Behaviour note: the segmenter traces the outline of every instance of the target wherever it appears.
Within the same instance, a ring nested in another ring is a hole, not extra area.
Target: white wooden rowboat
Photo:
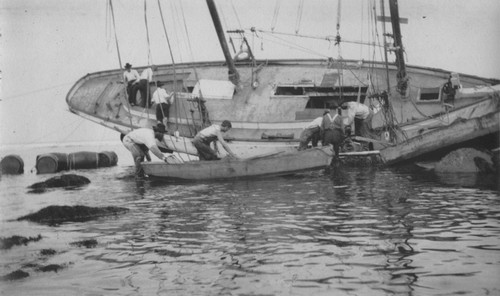
[[[215,161],[196,161],[180,163],[144,163],[143,166],[145,172],[148,176],[166,178],[174,180],[198,180],[229,179],[253,177],[269,175],[284,175],[304,171],[324,168],[330,165],[334,154],[331,147],[320,147],[301,151],[289,152],[281,152],[253,157],[244,159],[232,159],[226,158]]]

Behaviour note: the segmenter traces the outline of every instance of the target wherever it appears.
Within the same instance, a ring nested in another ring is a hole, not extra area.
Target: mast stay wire
[[[113,6],[112,4],[112,0],[108,0],[108,6],[110,10],[112,19],[114,33],[115,41],[117,52],[119,64],[120,69],[122,69],[122,64],[120,52],[118,39],[116,29],[116,25]],[[124,100],[129,110],[129,112],[130,116],[126,116],[129,118],[130,124],[130,128],[134,131],[134,127],[132,122],[131,111],[131,107],[127,95],[126,87],[124,87],[123,90],[125,100]],[[122,83],[125,85],[124,77],[122,75]]]
[[[168,32],[166,28],[164,15],[160,0],[157,1],[157,2],[161,18],[163,28],[168,47],[172,63],[173,75],[173,94],[174,102],[177,112],[180,112],[180,105],[178,101],[177,90],[177,72],[175,60],[170,40]],[[175,119],[176,117],[175,127],[176,125],[176,130],[175,134],[178,134],[179,122],[179,114],[176,114]],[[187,150],[187,146],[184,138],[183,142],[185,150]],[[168,134],[170,136],[172,143],[176,142],[172,139],[172,135]],[[184,161],[183,157],[179,154],[177,155]],[[189,155],[188,156],[188,160],[190,160]],[[176,44],[180,44],[179,42]],[[178,30],[173,30],[176,31]],[[163,113],[163,108],[162,111]]]
[[[144,16],[146,32],[147,41],[148,61],[148,66],[152,65],[153,64],[152,59],[150,42],[149,33],[149,29],[147,19],[147,0],[144,0]],[[149,105],[148,98],[151,96],[150,91],[150,83],[148,79],[146,90],[146,98],[141,98],[141,99],[146,101],[145,108],[143,109],[143,113],[146,113],[146,116],[149,121],[149,115],[150,117],[149,110],[150,106]],[[156,81],[154,81],[155,85],[156,86],[157,86]]]
[[[183,104],[179,104],[179,100],[176,100],[177,114],[178,115],[182,113],[186,119],[187,123],[187,128],[189,129],[189,133],[193,136],[197,134],[196,122],[191,115],[192,124],[189,123],[190,119],[186,106]],[[181,12],[184,18],[183,11],[182,4],[180,0],[177,6],[174,2],[170,2],[171,6],[171,9],[174,13],[172,18],[180,22],[179,15],[178,7],[180,7]],[[176,27],[176,23],[174,20],[174,35],[177,41],[176,45],[177,44],[181,45],[185,43],[180,40],[179,34],[176,33],[179,31]],[[181,60],[182,58],[182,52],[187,51],[189,48],[181,49],[179,45],[179,49]],[[187,43],[190,44],[188,34],[186,34]],[[182,87],[185,88],[184,81],[185,80],[181,80],[183,81]],[[194,106],[194,102],[191,102],[190,106]],[[197,73],[195,68],[195,77],[197,77]],[[180,124],[176,119],[176,125]],[[183,17],[184,25],[186,25],[185,21]],[[182,33],[182,37],[184,37]],[[177,116],[178,120],[179,117]],[[185,145],[185,138],[184,143]],[[177,86],[176,89],[177,91]]]
[[[275,7],[272,20],[271,23],[271,30],[273,33],[276,26],[280,8],[281,4],[281,0],[276,0]]]
[[[316,51],[310,49],[299,45],[285,39],[276,36],[276,35],[272,34],[268,34],[268,33],[264,31],[259,31],[263,34],[262,35],[261,39],[264,39],[264,36],[272,37],[273,38],[282,42],[273,41],[272,39],[265,39],[268,41],[277,44],[293,48],[300,51],[318,56],[326,58],[329,56]]]
[[[340,64],[338,68],[337,66],[339,78],[339,84],[340,104],[344,103],[343,102],[343,65],[342,61],[343,59],[341,53],[341,42],[340,31],[341,9],[341,0],[338,0],[337,12],[336,33],[337,31],[336,39],[336,43],[334,44],[338,45],[338,59],[340,62]]]
[[[171,45],[169,37],[166,29],[165,22],[163,14],[163,10],[160,3],[160,0],[157,1],[157,2],[161,19],[164,32],[167,43],[172,64],[173,74],[174,79],[173,84],[173,92],[174,102],[177,107],[176,92],[177,88],[176,67],[175,60],[173,54]],[[176,128],[178,128],[177,116],[176,119]],[[162,112],[163,114],[163,108],[161,108]],[[165,114],[162,115],[165,116]]]
[[[379,98],[379,103],[389,104],[382,110],[384,117],[385,125],[394,135],[398,135],[398,131],[406,140],[406,135],[399,127],[399,123],[396,117],[390,100],[388,98],[386,102],[381,102]],[[378,31],[377,11],[375,1],[377,0],[371,0],[373,4],[371,18],[373,26],[372,35],[373,40],[381,44],[380,35]],[[379,47],[380,59],[384,60],[387,64],[387,62],[384,56],[384,52],[382,51],[382,47]],[[373,52],[373,59],[376,59],[376,51],[374,47]],[[388,88],[390,88],[389,81],[386,81]],[[390,89],[387,89],[388,95],[390,94]],[[375,90],[376,93],[380,93],[380,90]],[[382,22],[382,26],[386,26],[384,22]],[[385,35],[382,41],[385,43]],[[383,16],[386,13],[381,11]],[[385,6],[381,5],[381,10]],[[389,79],[387,75],[387,79]],[[385,51],[385,45],[384,48]]]
[[[193,47],[191,43],[191,39],[189,36],[189,31],[187,26],[186,17],[184,13],[184,8],[182,4],[181,0],[179,0],[179,6],[181,10],[181,13],[184,26],[184,32],[186,35],[188,45],[190,60],[194,61]],[[199,91],[200,96],[196,105],[194,101],[191,102],[193,107],[197,109],[200,116],[201,127],[203,127],[205,123],[205,119],[204,121],[202,112],[206,112],[201,109],[200,103],[203,101],[203,92],[200,86]],[[198,83],[201,80],[198,74],[198,70],[195,64],[191,63],[194,73],[195,79]],[[196,135],[196,123],[193,117],[193,126]],[[206,119],[210,125],[210,119],[207,111],[206,113]]]
[[[205,124],[211,125],[209,116],[208,111],[202,109],[200,103],[204,101],[203,94],[203,90],[199,86],[199,96],[198,100],[195,105],[195,101],[191,101],[193,107],[197,109],[200,115],[200,122],[202,123],[199,125],[203,128]],[[190,37],[186,19],[183,7],[181,0],[179,0],[179,5],[181,12],[184,28],[184,32],[186,35],[188,46],[190,58],[191,61],[194,61],[194,56]],[[199,74],[195,64],[191,63],[194,73],[196,82],[199,82],[200,80]],[[195,135],[197,132],[196,127],[196,123],[193,117],[193,124]],[[204,112],[205,114],[205,119],[204,116]]]
[[[296,23],[295,28],[295,32],[297,35],[300,29],[301,21],[303,12],[303,8],[304,0],[299,0],[299,2],[297,12]]]

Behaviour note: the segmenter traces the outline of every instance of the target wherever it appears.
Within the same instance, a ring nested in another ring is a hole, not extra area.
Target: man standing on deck
[[[136,88],[138,83],[140,79],[140,77],[138,73],[135,69],[132,69],[132,65],[128,63],[126,63],[125,67],[126,71],[123,73],[123,77],[125,82],[127,86],[127,94],[130,106],[131,105],[132,106],[136,105],[136,100],[135,96],[137,92],[138,91],[134,91],[134,88]]]
[[[145,156],[150,162],[151,158],[149,156],[148,149],[157,157],[162,160],[166,162],[167,161],[167,157],[163,155],[158,146],[156,140],[163,141],[163,137],[166,130],[164,124],[158,124],[158,126],[153,128],[153,130],[148,128],[139,128],[132,131],[125,135],[122,140],[124,145],[131,153],[134,161],[135,167],[135,171],[136,177],[144,177],[144,172],[141,165]]]
[[[169,115],[169,111],[174,99],[173,94],[168,94],[166,90],[159,85],[158,86],[152,97],[152,101],[156,106],[156,116],[158,123],[162,123],[166,126],[168,125]],[[167,120],[164,122],[164,118]]]
[[[141,107],[145,107],[149,108],[151,104],[151,96],[149,84],[153,81],[153,72],[157,70],[157,66],[153,65],[151,67],[144,69],[140,76],[140,79],[137,87],[133,95],[137,94],[137,90],[140,92],[141,96]]]
[[[214,142],[215,149],[217,149],[217,139],[228,153],[230,157],[237,158],[237,157],[231,150],[223,138],[222,134],[228,131],[232,126],[231,122],[227,120],[224,120],[221,125],[212,125],[198,132],[192,142],[198,152],[199,158],[201,160],[216,160],[220,159],[217,155],[217,151],[210,147],[211,142]]]

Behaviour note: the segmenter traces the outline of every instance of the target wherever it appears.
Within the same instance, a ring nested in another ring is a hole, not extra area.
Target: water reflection
[[[411,171],[374,168],[340,168],[329,172],[319,171],[276,178],[202,183],[177,184],[135,179],[132,173],[108,171],[99,176],[87,175],[92,181],[91,186],[80,191],[52,193],[51,203],[68,203],[101,206],[115,205],[130,208],[128,215],[74,224],[67,224],[54,228],[17,223],[7,225],[15,232],[24,233],[35,230],[45,238],[38,243],[11,250],[3,256],[3,273],[23,267],[17,262],[38,261],[32,253],[49,245],[59,253],[48,261],[67,263],[68,268],[57,273],[43,274],[30,270],[33,276],[26,279],[20,290],[25,294],[36,293],[42,279],[47,290],[71,288],[78,284],[82,293],[113,295],[133,294],[186,295],[260,294],[273,295],[385,295],[390,294],[413,295],[463,294],[474,295],[498,292],[493,276],[498,270],[498,257],[500,207],[497,192],[477,189],[443,186],[434,179]],[[43,194],[34,198],[23,193],[10,191],[18,201],[24,199],[35,209],[42,207],[47,196]],[[92,238],[99,242],[95,248],[83,249],[69,245],[73,241]],[[1,206],[14,212],[13,216],[24,216],[26,210],[3,200]],[[7,283],[6,294],[20,287],[14,283]]]

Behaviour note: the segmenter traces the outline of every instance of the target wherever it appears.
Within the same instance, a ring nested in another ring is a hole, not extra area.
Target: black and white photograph
[[[0,295],[82,296],[217,295],[359,295],[363,296],[406,295],[500,295],[500,0],[36,0],[0,0]]]

